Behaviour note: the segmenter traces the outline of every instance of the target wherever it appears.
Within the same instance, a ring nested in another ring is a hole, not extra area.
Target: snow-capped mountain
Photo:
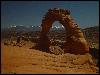
[[[41,26],[28,25],[27,26],[23,25],[11,25],[7,28],[3,28],[3,30],[8,30],[21,31],[41,31]],[[52,30],[63,30],[65,28],[62,26],[53,26],[49,29]]]

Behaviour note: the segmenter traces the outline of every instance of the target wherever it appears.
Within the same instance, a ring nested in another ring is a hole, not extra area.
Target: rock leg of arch
[[[49,9],[45,16],[43,18],[41,26],[42,26],[42,30],[41,32],[39,44],[39,48],[45,50],[49,50],[50,45],[50,41],[47,36],[48,31],[49,31],[52,26],[52,23],[55,21],[59,21],[65,28],[68,33],[65,35],[68,35],[68,37],[66,37],[66,42],[64,46],[65,52],[76,54],[83,54],[89,52],[89,48],[87,42],[84,37],[83,33],[82,32],[78,26],[71,17],[70,15],[70,11],[68,10],[56,8],[52,9]]]
[[[50,44],[50,40],[48,39],[47,35],[43,35],[45,36],[41,36],[39,42],[39,46],[41,51],[42,50],[49,51]]]

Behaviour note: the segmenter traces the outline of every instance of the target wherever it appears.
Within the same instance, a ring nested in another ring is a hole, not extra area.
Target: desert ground
[[[92,59],[92,56],[90,54],[80,55],[76,55],[68,53],[62,54],[63,55],[58,55],[52,54],[45,52],[35,49],[31,49],[32,46],[34,46],[34,43],[28,42],[22,46],[17,46],[16,44],[16,46],[9,44],[11,45],[4,45],[3,41],[2,43],[1,41],[1,74],[97,74],[99,73],[99,69],[94,63]]]

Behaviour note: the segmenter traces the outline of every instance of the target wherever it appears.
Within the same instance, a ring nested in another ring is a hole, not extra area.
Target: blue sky
[[[8,24],[13,25],[32,25],[37,26],[41,25],[42,19],[42,18],[45,14],[49,8],[60,8],[69,9],[71,11],[71,15],[79,26],[82,28],[91,27],[91,26],[95,26],[99,25],[99,1],[1,1],[1,27],[6,27],[10,25]],[[61,23],[55,22],[54,21],[53,25],[58,25]]]

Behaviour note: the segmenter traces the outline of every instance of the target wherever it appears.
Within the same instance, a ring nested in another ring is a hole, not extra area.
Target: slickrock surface
[[[4,43],[1,43],[1,73],[4,74],[24,74],[22,73],[27,74],[98,74],[99,68],[95,66],[94,61],[93,63],[92,56],[90,54],[80,55],[76,55],[68,53],[66,53],[61,55],[57,55],[44,52],[34,49],[30,49],[31,45],[23,46],[22,47],[10,45],[4,45]]]

